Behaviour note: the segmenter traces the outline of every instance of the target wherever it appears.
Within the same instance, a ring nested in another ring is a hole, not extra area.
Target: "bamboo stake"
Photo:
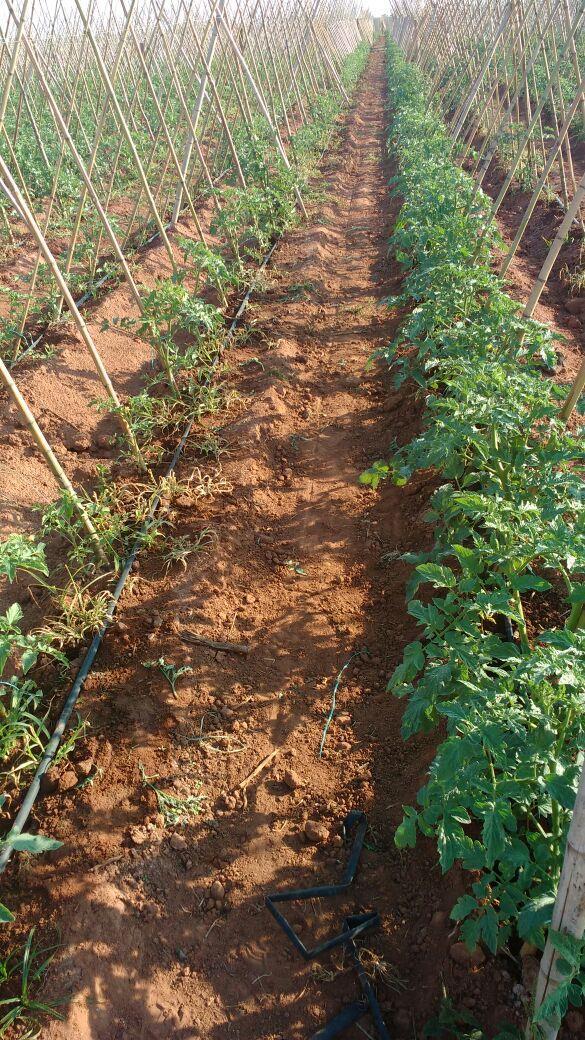
[[[310,25],[311,33],[321,54],[324,61],[334,80],[336,86],[342,95],[345,102],[349,103],[349,97],[337,72],[327,52],[323,46],[316,33],[313,22],[311,20]]]
[[[100,52],[93,32],[83,11],[80,0],[73,0],[88,34],[88,38],[96,60],[105,88],[118,122],[119,127],[132,154],[138,176],[143,188],[153,218],[174,271],[176,271],[177,267],[171,244],[168,238],[165,226],[158,211],[135,144],[119,102],[107,69]]]
[[[182,88],[177,74],[177,70],[171,65],[171,73],[180,102],[183,113],[191,132],[192,143],[195,147],[211,194],[218,208],[217,197],[214,185],[204,156],[202,151]],[[161,34],[161,40],[168,62],[169,58],[168,46],[164,34]]]
[[[567,26],[567,41],[563,48],[562,57],[559,58],[556,35],[554,28],[551,34],[551,45],[553,58],[555,79],[557,88],[559,112],[561,117],[561,121],[565,121],[565,108],[560,73],[561,63],[572,48],[575,35],[578,30],[578,26],[574,21],[573,26]],[[576,190],[576,180],[572,152],[569,135],[566,135],[564,146],[569,175],[569,179],[573,192]],[[583,11],[583,4],[580,9]]]
[[[157,74],[164,80],[164,58],[160,62],[152,42],[157,39],[162,31],[160,23],[162,4],[161,9],[155,13],[154,25],[151,31],[150,46],[142,48],[139,42],[137,45],[144,54],[144,60],[152,63]],[[130,240],[142,199],[142,192],[139,188],[126,230],[123,247],[127,245]],[[145,169],[145,173],[148,179],[155,163],[158,143],[163,131],[160,123]],[[167,122],[167,113],[171,105],[174,84],[171,78],[168,84],[166,95],[162,109],[162,117]],[[180,51],[184,49],[187,24],[186,20],[182,27],[179,44]],[[192,212],[197,221],[198,219],[190,191],[188,197],[188,204],[193,206]],[[164,171],[161,171],[161,183],[164,176]],[[171,43],[174,43],[175,27]],[[183,176],[179,165],[179,176]],[[167,211],[166,204],[163,208],[163,212]],[[202,242],[206,241],[203,235]]]
[[[579,212],[581,204],[585,196],[585,172],[581,179],[562,223],[559,228],[540,271],[524,311],[524,317],[532,317],[534,311],[550,275],[553,266],[571,228],[573,220]]]
[[[195,34],[194,38],[198,51],[211,92],[216,104],[219,117],[233,161],[240,186],[245,190],[247,186],[245,177],[242,170],[238,154],[234,143],[218,89],[198,39]]]
[[[579,59],[575,42],[575,37],[570,32],[571,20],[568,0],[562,0],[562,4],[565,24],[567,33],[571,36],[570,50],[576,79],[578,83],[581,73]],[[582,102],[582,128],[585,132],[585,97]]]
[[[507,28],[513,10],[512,3],[506,5],[488,51],[466,99],[451,132],[452,138],[456,141],[465,123],[477,94],[498,47],[501,38]]]
[[[99,377],[114,406],[119,410],[121,405],[106,368],[84,320],[71,294],[67,284],[43,234],[3,159],[0,154],[0,188],[18,211],[31,232],[52,273],[85,345],[90,353]],[[133,433],[126,421],[119,416],[137,461],[143,466],[144,464]]]
[[[218,11],[217,16],[233,49],[254,94],[272,135],[277,149],[287,170],[292,169],[277,129],[272,122],[264,99],[254,79],[247,63],[235,40],[231,31],[223,15]],[[301,194],[297,186],[293,190],[302,213],[306,219],[307,215]]]
[[[87,191],[97,211],[105,231],[128,284],[131,294],[141,313],[143,312],[143,305],[141,297],[122,250],[86,168],[81,157],[78,152],[64,119],[48,85],[36,55],[29,41],[25,39],[28,52],[58,127],[71,152]],[[10,4],[10,0],[5,1]]]
[[[328,89],[330,85],[335,86],[336,80],[332,73],[338,74],[333,63],[327,64],[327,53],[316,32],[317,18],[320,7],[320,0],[313,5],[314,16],[313,25],[309,27],[308,12],[303,3],[298,3],[296,11],[297,17],[291,21],[287,16],[284,0],[278,0],[278,11],[280,30],[274,30],[273,34],[276,39],[282,38],[284,42],[284,51],[281,56],[282,78],[284,86],[282,91],[284,110],[288,112],[288,98],[291,83],[298,98],[300,94],[298,71],[303,77],[308,76],[310,93],[305,95],[305,100],[309,103]],[[293,69],[293,65],[297,70],[296,74]],[[302,118],[306,120],[306,113]],[[287,75],[289,79],[287,86]]]
[[[552,931],[581,939],[585,931],[585,765],[583,765],[568,835],[563,864],[551,924]],[[550,932],[541,961],[535,996],[535,1012],[539,1009],[544,1001],[555,993],[565,977],[559,966],[559,955],[551,943]],[[556,1040],[561,1023],[559,1018],[539,1023],[540,1036],[545,1040]],[[529,1024],[527,1031],[528,1038],[534,1034]]]
[[[319,94],[330,86],[336,87],[341,82],[339,73],[321,37],[323,26],[322,0],[315,0],[311,10],[305,7],[304,3],[299,4],[299,16],[297,20],[294,44],[296,69],[300,69],[304,60],[309,66],[319,58],[321,79],[318,89]],[[292,82],[293,86],[297,89],[297,76],[292,67],[292,57],[285,34],[285,45]],[[284,11],[281,19],[285,22]]]
[[[198,167],[189,170],[189,187],[194,196],[200,189],[203,180],[212,185],[211,194],[214,205],[219,212],[221,208],[212,174],[227,154],[228,150],[227,145],[223,147],[219,134],[219,118],[216,106],[208,104],[207,109],[201,113],[196,133],[193,138],[197,149],[198,137],[205,144],[208,156],[213,145],[212,169],[206,169],[200,159]],[[227,53],[221,48],[216,67],[216,82],[220,83],[222,96],[225,100],[225,107],[232,125],[236,124],[236,115],[232,110],[233,102],[235,97],[238,110],[245,125],[247,125],[246,111],[231,72]],[[186,120],[189,133],[192,133],[192,111]],[[202,149],[198,147],[198,156],[202,153]],[[200,84],[201,80],[198,76],[196,83]],[[196,33],[196,28],[192,28],[192,33]]]
[[[493,108],[492,118],[487,127],[472,173],[475,175],[484,154],[492,142],[496,142],[491,158],[493,158],[502,128],[507,124],[512,127],[512,114],[515,102],[512,98],[512,88],[508,74],[508,64],[515,66],[518,43],[521,36],[521,28],[517,27],[516,19],[511,19],[502,48],[502,68],[501,77],[504,90],[498,90],[495,96],[497,100]],[[555,0],[557,4],[561,1]]]
[[[2,94],[0,100],[0,125],[3,126],[11,90],[18,62],[21,41],[24,29],[29,0],[24,0],[23,6],[19,18],[16,22],[17,29],[7,74],[4,82]],[[5,39],[5,34],[3,34],[3,44]]]
[[[563,140],[569,129],[572,119],[583,96],[585,88],[585,79],[583,79],[567,113],[565,121],[550,151],[540,178],[535,187],[530,201],[525,211],[513,242],[500,268],[500,274],[503,278],[506,273],[522,239],[547,178],[557,155],[561,152]]]
[[[559,174],[565,210],[569,203],[569,195],[561,145],[561,147],[558,153],[558,158]],[[553,127],[557,140],[560,133],[560,128],[557,116],[557,100],[553,87],[551,90],[551,113],[553,121]],[[553,78],[548,59],[547,45],[545,40],[542,49],[542,55],[547,84],[551,82]],[[537,25],[540,32],[540,18],[538,12],[536,12]],[[556,66],[557,80],[557,89],[558,87],[558,66]],[[546,151],[543,140],[542,149],[544,155]],[[564,123],[564,116],[561,112],[561,123]],[[535,81],[535,71],[533,68],[533,76]],[[541,125],[541,139],[542,137],[542,123]],[[561,103],[562,101],[562,91],[561,93]]]
[[[66,147],[65,140],[61,140],[59,156],[53,179],[53,183],[45,218],[43,233],[46,238],[49,230],[53,206],[57,196],[60,177],[65,155]],[[32,303],[42,259],[42,253],[38,249],[35,265],[29,286],[29,294],[19,322],[19,334],[21,338],[24,332]],[[73,88],[69,100],[69,108],[67,116],[67,126],[70,127],[73,114],[77,90],[82,77],[82,69],[80,61],[75,71]],[[14,361],[18,358],[20,337],[16,344]],[[93,6],[94,0],[91,0],[89,11]]]
[[[0,356],[0,377],[11,399],[18,410],[37,447],[61,488],[68,494],[91,540],[97,555],[101,562],[107,562],[99,538],[88,514],[82,502],[54,453],[49,443],[40,428],[33,414],[6,365]]]
[[[309,80],[310,90],[307,90],[307,82],[305,76],[305,64],[302,55],[297,52],[297,57],[296,66],[293,65],[293,56],[287,35],[284,40],[286,56],[286,61],[288,68],[292,93],[294,94],[300,116],[303,122],[307,121],[307,110],[305,104],[305,100],[314,95],[314,91],[310,78]],[[333,63],[330,67],[335,71]],[[302,97],[304,92],[305,98]]]
[[[559,413],[562,420],[567,422],[577,404],[585,386],[585,361],[583,361],[573,385],[565,402]]]
[[[276,87],[276,92],[282,111],[288,137],[290,142],[291,134],[291,128],[288,119],[288,115],[284,103],[281,83],[271,39],[268,33],[262,5],[260,5],[259,9],[264,40],[264,45],[267,51],[272,73],[272,78],[269,71],[269,82],[273,77]],[[275,123],[278,124],[278,108],[273,88],[271,87],[271,95],[273,99],[273,115]]]
[[[208,101],[207,110],[202,109],[195,135],[193,135],[193,108],[190,109],[188,118],[184,117],[188,131],[181,147],[184,152],[190,134],[204,143],[209,142],[206,148],[208,156],[213,145],[212,163],[214,167],[221,147],[219,123],[216,107],[211,105],[208,93],[205,89],[204,100]],[[197,166],[187,170],[187,182],[193,198],[198,193],[202,180],[213,185],[212,200],[218,212],[221,207],[213,184],[212,169],[206,169],[200,160]],[[212,13],[203,33],[199,31],[197,25],[192,24],[191,11],[185,7],[185,0],[180,0],[182,6],[185,10],[185,33],[183,46],[180,51],[187,50],[190,36],[200,38],[202,46],[208,49],[214,25]],[[197,58],[194,54],[191,60],[192,69],[190,81],[186,85],[184,93],[185,100],[190,98],[193,88],[200,92],[203,77],[195,72]],[[216,68],[216,81],[221,83],[222,97],[225,93],[226,85],[223,79],[225,64],[225,56],[220,53],[219,64]],[[176,199],[176,186],[170,185],[167,206],[173,210]],[[225,99],[228,110],[231,103],[231,95]],[[202,148],[196,149],[198,156],[202,153]]]
[[[494,124],[489,134],[486,138],[486,144],[491,139],[491,143],[487,150],[481,166],[478,171],[473,195],[468,206],[473,205],[484,178],[498,148],[499,137],[503,124],[511,119],[513,113],[519,102],[519,91],[517,87],[513,97],[499,121],[499,125]],[[539,32],[538,43],[530,56],[527,68],[531,70],[537,58],[544,36],[550,25],[555,11],[558,7],[560,0],[554,0],[554,8],[549,14],[542,33]]]
[[[99,153],[99,149],[106,124],[109,107],[108,100],[104,99],[96,125],[93,146],[87,168],[88,175],[92,177]],[[69,273],[73,260],[83,217],[87,196],[85,188],[81,193],[71,236],[65,268],[65,274]],[[117,78],[125,41],[129,28],[130,15],[137,0],[131,0],[130,10],[125,27],[119,39],[113,64],[111,78],[111,82],[115,83]],[[99,80],[100,92],[104,85],[103,80]],[[87,27],[84,27],[84,36],[88,37]],[[110,7],[110,19],[113,11]]]
[[[201,78],[199,92],[191,118],[191,128],[185,149],[181,170],[182,180],[187,180],[191,157],[196,138],[197,129],[206,92],[206,77],[205,72]],[[214,21],[206,58],[206,66],[211,69],[218,39],[218,23]],[[183,191],[181,182],[178,188],[171,221],[173,225],[177,224],[182,206],[182,199]],[[216,0],[212,15],[223,8],[226,0]]]
[[[469,92],[480,68],[482,60],[480,42],[484,37],[493,39],[493,31],[490,36],[489,26],[492,21],[490,8],[487,4],[480,16],[476,34],[473,30],[471,3],[466,3],[459,15],[461,23],[460,32],[456,33],[452,64],[454,69],[439,90],[439,94],[446,122],[453,127],[458,120]],[[448,22],[448,33],[453,32],[453,22]],[[471,49],[469,39],[473,40]],[[453,11],[450,17],[454,17]]]
[[[304,101],[310,104],[311,100],[320,95],[320,87],[311,62],[307,60],[307,48],[302,46],[301,38],[294,29],[294,25],[283,21],[282,32],[284,39],[284,49],[287,57],[283,59],[288,66],[296,92],[300,94],[299,78],[303,86]],[[292,58],[296,59],[296,72],[292,72]],[[306,111],[306,105],[302,103],[302,110]],[[334,83],[340,79],[337,73],[337,79],[333,78]],[[332,62],[330,70],[336,70]],[[303,121],[307,117],[303,115]]]
[[[532,131],[536,125],[540,113],[544,107],[549,95],[551,84],[549,82],[549,86],[540,101],[533,118],[528,128],[522,138],[515,157],[511,165],[497,198],[493,204],[490,211],[490,218],[487,223],[488,225],[496,216],[509,189],[519,164],[521,157],[530,138]],[[485,230],[480,239],[480,245],[487,232]],[[559,145],[562,146],[562,138]]]
[[[10,16],[7,17],[7,27],[2,36],[2,64],[6,53],[8,62],[8,68],[0,101],[0,126],[5,134],[4,121],[19,55],[21,37],[24,29],[28,0],[25,0],[17,28],[16,36],[11,54],[9,54],[6,39],[10,25]],[[13,245],[15,241],[9,219],[2,206],[0,210],[2,219],[10,244]]]
[[[144,56],[134,30],[131,25],[131,33],[139,58],[142,71],[151,93],[162,132],[169,150],[171,158],[179,177],[183,191],[186,195],[188,204],[196,226],[197,231],[201,241],[206,245],[206,239],[202,228],[192,199],[189,192],[183,173],[164,115],[157,97],[156,90],[151,78]]]

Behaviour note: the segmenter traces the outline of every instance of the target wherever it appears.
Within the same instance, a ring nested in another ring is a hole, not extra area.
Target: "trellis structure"
[[[5,353],[18,353],[27,327],[46,316],[48,302],[59,313],[63,294],[52,300],[53,287],[42,242],[68,238],[58,257],[60,269],[74,296],[92,290],[111,258],[120,266],[138,304],[140,298],[126,261],[131,251],[157,232],[174,264],[167,226],[187,210],[205,239],[196,206],[204,195],[219,207],[219,186],[235,174],[243,188],[247,182],[239,154],[249,148],[250,137],[268,130],[286,164],[286,140],[310,112],[312,102],[325,90],[340,85],[339,71],[344,58],[371,29],[349,4],[307,0],[306,4],[244,0],[237,4],[225,0],[137,3],[61,0],[52,11],[44,0],[24,0],[19,11],[7,0],[7,24],[0,28],[0,168],[3,194],[0,208],[6,261],[34,235],[29,290],[15,292],[3,337]]]
[[[144,311],[144,291],[137,282],[134,263],[142,245],[158,237],[174,271],[178,268],[172,230],[184,216],[202,243],[208,243],[212,218],[222,212],[224,190],[232,184],[247,191],[259,161],[296,167],[295,134],[311,120],[316,104],[330,91],[347,95],[342,82],[343,64],[361,41],[373,39],[372,19],[360,16],[359,6],[346,0],[177,0],[60,0],[55,4],[42,0],[4,0],[0,27],[0,287],[0,377],[61,487],[73,491],[15,382],[14,364],[38,342],[43,330],[68,310],[113,407],[120,409],[120,400],[81,311],[107,279],[124,278],[138,311]],[[124,427],[138,461],[141,455],[127,422]],[[301,210],[304,204],[292,177],[291,184]]]
[[[419,65],[429,81],[428,106],[435,105],[449,127],[453,141],[453,157],[470,169],[479,191],[496,156],[506,169],[506,177],[491,207],[490,219],[495,219],[513,184],[518,182],[532,193],[502,264],[499,272],[505,276],[534,216],[537,202],[544,195],[564,210],[564,218],[551,244],[524,307],[524,316],[532,317],[571,228],[579,227],[584,234],[585,172],[574,157],[574,140],[585,135],[585,0],[468,0],[441,4],[391,0],[390,31],[409,59]],[[565,421],[570,416],[585,386],[584,362],[561,412]]]
[[[575,226],[584,232],[585,172],[574,159],[572,138],[585,135],[585,0],[467,0],[462,4],[450,1],[443,5],[392,0],[389,28],[409,59],[418,64],[430,81],[428,105],[437,105],[452,133],[454,158],[470,167],[479,190],[494,159],[498,157],[508,172],[491,208],[490,219],[495,219],[512,185],[519,179],[532,193],[513,239],[501,264],[500,273],[505,276],[535,214],[536,206],[543,193],[550,201],[561,206],[565,214],[525,303],[524,316],[532,317],[568,235]],[[561,413],[565,421],[570,417],[585,386],[585,361],[575,380]]]
[[[32,526],[45,536],[66,531],[67,549],[55,545],[58,560],[46,563],[44,542],[9,523],[0,569],[11,584],[18,569],[33,577],[51,574],[44,605],[56,606],[60,617],[45,616],[46,629],[23,633],[18,602],[1,616],[0,671],[12,660],[19,674],[2,688],[19,699],[2,766],[16,788],[32,770],[36,772],[0,854],[0,874],[6,865],[38,793],[41,777],[51,762],[139,550],[167,523],[157,512],[176,484],[173,473],[193,429],[221,395],[212,380],[224,351],[234,337],[256,277],[265,267],[283,230],[304,212],[303,191],[365,64],[374,35],[373,20],[349,0],[86,0],[0,0],[0,380],[9,397],[2,404],[7,420],[25,428],[53,477],[53,498]],[[102,406],[122,428],[120,459],[132,455],[128,483],[87,471],[87,487],[64,466],[62,429],[74,425],[68,417],[46,408],[59,422],[59,440],[51,444],[43,429],[47,386],[57,392],[61,412],[75,401],[95,431]],[[29,675],[40,653],[64,659],[59,647],[83,641],[90,633],[93,637],[48,743],[45,720],[34,714],[45,693]],[[46,369],[31,367],[44,335],[62,318],[75,328],[74,346],[56,349],[67,370],[62,385],[58,367],[43,353]],[[85,305],[120,285],[122,290],[103,302],[102,312],[114,299],[122,312],[96,332],[96,311],[86,317]],[[60,623],[72,599],[89,604],[90,620],[81,605],[81,623]],[[154,271],[148,267],[145,246],[156,243]],[[121,372],[132,373],[132,388],[115,386]],[[115,346],[105,344],[100,332],[113,330]]]
[[[508,173],[490,213],[495,218],[515,178],[534,191],[516,236],[501,266],[504,275],[526,232],[537,201],[544,191],[569,214],[569,228],[574,220],[583,226],[581,211],[585,190],[582,174],[574,160],[572,135],[585,132],[585,84],[583,65],[585,50],[585,5],[582,0],[469,0],[465,3],[415,4],[392,0],[391,31],[409,59],[415,61],[430,79],[429,104],[437,105],[452,133],[454,157],[467,164],[480,188],[497,153]],[[527,302],[526,314],[531,316],[563,241],[553,243],[538,279],[538,289]]]

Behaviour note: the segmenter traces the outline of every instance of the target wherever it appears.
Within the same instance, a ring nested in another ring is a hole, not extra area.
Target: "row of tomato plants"
[[[144,289],[142,318],[117,317],[108,322],[130,337],[146,341],[152,349],[153,365],[138,394],[125,398],[119,412],[124,422],[114,443],[118,464],[126,465],[125,479],[114,480],[111,470],[99,465],[94,486],[77,492],[96,532],[107,563],[105,573],[71,496],[65,492],[47,505],[37,507],[41,515],[39,536],[16,532],[0,540],[0,580],[12,585],[20,578],[38,592],[44,615],[43,627],[31,631],[21,603],[16,599],[0,617],[0,817],[13,813],[21,791],[42,758],[54,717],[53,688],[69,682],[69,653],[76,653],[102,625],[110,600],[110,584],[140,534],[143,550],[158,548],[163,566],[186,565],[187,558],[201,548],[201,534],[174,537],[172,498],[191,493],[191,485],[163,475],[178,436],[189,421],[194,423],[193,437],[203,458],[218,461],[222,450],[219,438],[200,427],[198,421],[230,403],[221,379],[211,379],[219,356],[228,344],[231,313],[239,297],[255,280],[260,262],[273,242],[298,220],[293,188],[311,198],[311,182],[345,105],[341,91],[331,89],[311,104],[307,120],[293,135],[294,170],[285,170],[263,125],[259,123],[240,157],[249,184],[245,192],[232,183],[222,190],[222,205],[212,229],[218,244],[213,248],[186,238],[176,238],[184,260],[172,276],[158,279],[151,290]],[[365,41],[347,58],[341,76],[346,90],[352,94],[366,65],[370,48]],[[41,853],[61,844],[52,839],[27,833],[10,842],[17,851]],[[81,723],[70,732],[57,753],[57,764],[70,754],[86,727]],[[50,539],[57,561],[49,568],[46,546],[40,537]],[[12,914],[0,901],[0,925],[12,921]],[[152,500],[163,498],[155,518],[150,518]],[[117,411],[109,402],[95,402],[98,408]],[[0,851],[12,836],[0,834]],[[21,584],[18,590],[25,603],[29,594]],[[5,1025],[0,1003],[0,1037]],[[0,958],[0,983],[5,965]],[[138,450],[142,465],[135,465]]]
[[[416,471],[432,469],[443,482],[433,494],[428,520],[434,525],[433,549],[405,556],[414,569],[407,588],[408,610],[422,628],[421,638],[407,645],[388,687],[405,701],[403,737],[439,728],[441,739],[416,806],[407,806],[394,838],[399,847],[414,846],[419,833],[436,840],[442,870],[447,872],[457,862],[472,873],[469,888],[451,912],[469,949],[481,942],[492,952],[521,939],[543,947],[551,916],[585,743],[585,634],[581,626],[585,587],[585,540],[581,444],[558,418],[562,390],[541,371],[554,360],[553,339],[544,325],[519,317],[519,308],[492,270],[491,253],[498,240],[496,228],[486,225],[488,204],[481,192],[473,201],[473,180],[452,162],[450,138],[434,112],[426,109],[425,80],[390,41],[388,52],[388,82],[392,116],[389,145],[399,164],[392,190],[404,200],[390,245],[405,271],[402,295],[387,302],[410,311],[393,343],[382,352],[394,371],[397,385],[410,378],[420,385],[425,402],[421,432],[386,461],[377,462],[361,478],[374,486],[384,477],[404,485]],[[542,1019],[583,1001],[580,953],[556,936],[571,964],[568,980],[538,1014]],[[554,618],[546,628],[537,621],[554,611]]]

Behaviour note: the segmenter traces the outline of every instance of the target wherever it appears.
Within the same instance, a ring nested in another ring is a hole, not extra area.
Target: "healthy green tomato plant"
[[[459,862],[475,876],[470,888],[451,911],[469,948],[482,941],[493,953],[516,934],[543,947],[550,920],[585,744],[585,632],[580,626],[585,598],[585,520],[581,444],[558,419],[561,390],[542,376],[542,365],[554,361],[553,337],[541,324],[523,318],[491,268],[491,250],[497,240],[495,229],[486,224],[489,205],[480,191],[474,199],[472,180],[451,162],[451,141],[433,111],[426,111],[423,77],[389,44],[389,86],[393,110],[390,142],[400,166],[392,188],[404,199],[391,244],[406,273],[403,294],[388,305],[410,307],[394,342],[380,352],[394,369],[396,384],[412,378],[424,393],[425,409],[420,435],[362,474],[362,481],[374,488],[386,478],[402,486],[418,471],[431,468],[446,480],[433,495],[428,519],[435,527],[435,544],[429,552],[405,556],[414,569],[407,588],[409,611],[421,627],[421,638],[409,644],[388,688],[404,699],[403,737],[440,727],[444,735],[415,806],[407,806],[394,838],[400,847],[413,846],[419,833],[435,839],[443,871]],[[560,624],[547,629],[537,623],[551,594],[564,603]],[[579,1002],[580,972],[574,971],[562,999]]]
[[[33,537],[18,533],[13,533],[0,542],[0,574],[8,578],[9,582],[14,582],[18,570],[24,571],[35,577],[48,576],[49,572],[45,556],[45,546],[43,542],[37,543]]]

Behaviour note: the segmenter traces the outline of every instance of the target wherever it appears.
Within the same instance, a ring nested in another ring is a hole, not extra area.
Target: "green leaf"
[[[25,651],[21,659],[21,667],[24,675],[35,665],[38,659],[39,651],[40,650],[32,648]]]
[[[538,930],[549,925],[552,918],[552,914],[555,900],[554,896],[548,894],[536,898],[530,901],[519,914],[518,923],[518,931],[520,936],[525,939],[530,940]]]
[[[403,715],[401,727],[401,731],[405,740],[421,729],[429,729],[429,718],[431,711],[431,702],[425,690],[416,690],[410,697],[407,707]]]
[[[395,669],[388,683],[388,690],[395,690],[402,685],[413,680],[417,673],[424,667],[425,661],[425,657],[422,644],[419,640],[406,645],[404,652],[404,659],[400,665]]]
[[[483,940],[491,953],[496,954],[498,946],[498,934],[499,930],[498,917],[493,907],[488,906],[485,912],[480,919],[480,933]]]
[[[533,574],[525,574],[523,575],[513,576],[510,581],[512,588],[521,592],[526,591],[547,591],[553,587],[548,581]]]
[[[0,675],[2,675],[7,662],[10,656],[11,650],[10,643],[6,642],[0,642]]]
[[[15,920],[14,916],[12,913],[4,904],[0,903],[0,923],[9,923]]]
[[[481,923],[479,917],[468,917],[463,923],[460,929],[461,937],[469,951],[473,951],[477,946],[480,937]]]
[[[411,670],[409,664],[403,661],[402,663],[397,666],[389,680],[387,686],[388,691],[392,691],[408,682],[411,674]]]
[[[462,920],[478,908],[477,900],[471,894],[465,894],[459,898],[452,909],[450,915],[451,919],[458,921]]]
[[[404,650],[404,660],[417,671],[421,670],[424,666],[425,662],[425,656],[422,643],[419,641],[414,641],[407,645]]]
[[[478,555],[474,549],[458,544],[452,544],[451,550],[463,567],[467,567],[471,565],[471,563],[478,560]]]
[[[443,817],[437,829],[437,843],[441,868],[445,872],[451,868],[456,859],[461,857],[466,847],[465,834],[459,822],[447,811]]]
[[[486,851],[484,845],[478,841],[474,841],[472,845],[465,851],[462,857],[463,866],[468,870],[483,870],[486,866]]]
[[[566,810],[571,811],[574,806],[578,781],[578,777],[575,770],[568,770],[563,774],[551,774],[546,778],[545,783],[546,789],[557,802]]]
[[[499,858],[505,849],[506,841],[505,832],[500,814],[495,807],[485,815],[484,821],[482,835],[486,849],[488,861],[488,865],[493,865],[495,861]]]
[[[427,608],[418,600],[412,600],[408,605],[408,612],[414,617],[422,623],[426,623],[427,619]]]
[[[494,638],[493,640],[490,640],[489,649],[491,655],[496,659],[502,661],[517,659],[522,656],[520,649],[514,643]]]
[[[15,851],[26,851],[33,854],[37,854],[56,849],[62,847],[63,842],[40,835],[36,835],[25,833],[19,835],[11,838],[10,832],[0,844],[11,844]]]
[[[530,861],[530,852],[524,841],[517,837],[512,836],[507,845],[505,855],[505,862],[514,867],[518,867],[527,866]]]
[[[382,460],[378,460],[372,464],[372,466],[360,474],[359,478],[359,483],[369,486],[374,490],[378,487],[381,481],[388,478],[390,468],[388,464]]]
[[[544,1022],[559,1023],[567,1012],[568,1008],[568,997],[567,986],[561,984],[558,989],[547,997],[545,999],[535,1013],[533,1020],[534,1023]]]
[[[6,612],[5,617],[8,624],[12,627],[22,620],[23,616],[23,611],[18,603],[13,603]]]
[[[585,943],[583,939],[579,939],[568,933],[562,933],[551,929],[549,933],[550,942],[554,948],[568,965],[563,969],[567,974],[572,973],[577,974],[581,967]]]
[[[416,845],[416,837],[418,814],[412,807],[403,807],[404,813],[405,814],[402,822],[397,828],[394,835],[394,840],[395,844],[398,848],[413,847]]]
[[[448,567],[434,563],[420,564],[416,569],[423,579],[432,583],[437,587],[441,587],[454,588],[457,584],[454,572]]]

